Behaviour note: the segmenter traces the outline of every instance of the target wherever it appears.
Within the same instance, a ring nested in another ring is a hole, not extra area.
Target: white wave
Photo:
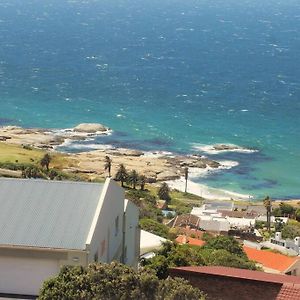
[[[239,165],[239,163],[235,161],[231,161],[227,160],[225,161],[218,161],[220,164],[221,165],[217,168],[213,168],[209,166],[208,166],[205,168],[193,168],[195,167],[189,168],[189,177],[191,178],[195,178],[206,177],[214,173],[220,172],[221,171],[230,169]]]
[[[158,157],[169,156],[173,156],[173,153],[172,152],[164,151],[155,151],[149,152],[151,151],[148,151],[144,152],[143,156],[147,157],[160,158]]]
[[[214,148],[219,145],[218,144],[212,145],[207,145],[195,143],[192,143],[192,149],[210,154],[215,154],[229,152],[247,153],[251,153],[258,152],[258,150],[254,149],[245,148],[234,144],[226,144],[224,145],[231,147],[228,149],[220,150]]]
[[[70,148],[68,149],[85,150],[104,150],[102,151],[109,150],[113,149],[115,148],[111,145],[93,144],[81,144],[72,142],[68,142],[63,144],[64,146]]]

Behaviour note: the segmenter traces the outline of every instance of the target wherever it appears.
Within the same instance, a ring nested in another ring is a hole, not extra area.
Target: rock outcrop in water
[[[228,151],[237,150],[241,149],[241,148],[235,145],[221,144],[215,144],[217,145],[213,145],[213,149],[217,151]]]
[[[74,133],[75,132],[88,133],[92,133],[103,132],[109,130],[109,128],[101,124],[97,123],[82,123],[73,128]]]
[[[132,149],[117,148],[107,149],[82,152],[68,155],[68,159],[72,161],[71,166],[64,170],[71,173],[78,173],[89,174],[90,178],[103,177],[107,175],[104,167],[105,161],[105,156],[108,155],[112,160],[112,174],[115,174],[120,164],[124,164],[128,170],[136,170],[139,174],[143,174],[147,177],[147,181],[153,183],[157,181],[165,181],[178,179],[184,175],[184,167],[199,169],[219,168],[221,164],[216,161],[197,155],[190,156],[170,154],[148,155],[141,151]],[[74,130],[54,130],[34,128],[26,129],[14,126],[0,127],[0,137],[2,137],[2,142],[22,145],[50,150],[54,150],[56,146],[62,144],[66,139],[79,140],[87,138],[91,135],[102,134],[109,129],[103,125],[99,124],[86,123],[77,125]]]

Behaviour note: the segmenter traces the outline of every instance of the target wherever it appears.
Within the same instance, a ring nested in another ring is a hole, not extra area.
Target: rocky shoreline
[[[149,183],[154,183],[157,181],[175,180],[184,175],[184,168],[217,169],[222,165],[218,162],[201,156],[195,155],[184,156],[180,155],[171,155],[160,153],[149,154],[138,150],[119,148],[110,149],[96,150],[71,154],[66,154],[69,160],[73,162],[70,167],[64,169],[65,172],[90,174],[91,179],[98,177],[104,177],[107,175],[104,169],[105,159],[107,155],[112,159],[112,176],[117,170],[119,166],[122,162],[129,171],[135,169],[139,174],[145,175],[148,179]],[[20,145],[23,147],[32,147],[49,151],[56,151],[56,148],[67,140],[84,140],[88,138],[100,135],[111,134],[111,129],[101,124],[87,123],[83,123],[73,128],[64,130],[54,130],[35,128],[31,128],[27,129],[16,126],[6,126],[0,128],[0,141],[7,143]]]

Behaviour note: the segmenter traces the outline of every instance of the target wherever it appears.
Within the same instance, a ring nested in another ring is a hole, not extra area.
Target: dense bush
[[[167,226],[152,219],[146,218],[140,220],[140,228],[147,231],[165,238],[168,238],[169,236],[169,229]]]
[[[169,278],[165,280],[160,280],[151,272],[144,271],[136,272],[131,268],[121,264],[115,263],[109,264],[95,264],[91,265],[87,268],[79,267],[65,267],[60,271],[59,275],[45,282],[40,292],[39,299],[46,300],[66,299],[67,300],[91,299],[108,300],[130,300],[134,299],[141,300],[178,300],[176,299],[189,300],[204,299],[203,294],[197,289],[188,284],[188,282],[182,279],[173,279]]]
[[[239,243],[230,237],[219,236],[217,237],[207,237],[207,241],[205,247],[189,246],[188,244],[184,245],[173,244],[169,242],[164,244],[163,248],[157,252],[155,257],[147,260],[143,260],[141,264],[144,268],[154,270],[159,278],[166,278],[168,275],[168,270],[170,267],[189,266],[197,266],[208,265],[232,267],[245,269],[256,270],[257,268],[254,262],[250,261],[247,257]]]

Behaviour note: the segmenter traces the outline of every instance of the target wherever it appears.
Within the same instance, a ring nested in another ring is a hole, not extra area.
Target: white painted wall
[[[58,260],[50,259],[45,259],[23,258],[3,256],[4,257],[0,257],[0,293],[22,294],[27,295],[38,295],[40,289],[44,280],[45,280],[52,276],[56,275],[59,271],[59,265]]]
[[[97,218],[95,223],[95,227],[87,241],[87,247],[89,252],[88,257],[88,262],[90,263],[96,261],[109,263],[113,260],[120,261],[122,253],[122,240],[123,238],[122,229],[124,210],[124,190],[115,182],[111,179],[107,179],[102,192],[101,199],[97,213]],[[118,229],[116,232],[116,220],[118,218]]]
[[[137,268],[139,258],[140,246],[140,240],[139,217],[139,210],[137,206],[129,200],[125,200],[124,224],[124,233],[125,231],[124,238],[124,263],[133,267]]]

